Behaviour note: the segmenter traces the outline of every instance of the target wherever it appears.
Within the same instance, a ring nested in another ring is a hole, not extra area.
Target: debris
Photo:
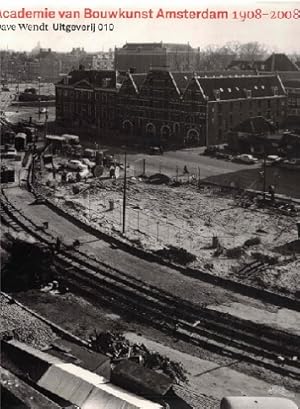
[[[136,343],[132,344],[125,338],[123,334],[116,332],[99,332],[95,331],[90,337],[92,349],[103,354],[110,356],[113,360],[122,358],[126,359],[134,357],[142,357],[143,366],[150,369],[161,371],[167,375],[177,383],[182,382],[186,382],[187,380],[183,366],[179,363],[171,361],[168,357],[163,356],[156,352],[151,351],[143,344],[138,344]]]

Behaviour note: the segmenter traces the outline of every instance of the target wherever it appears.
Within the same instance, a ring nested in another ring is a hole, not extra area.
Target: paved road
[[[240,164],[205,156],[202,153],[205,148],[194,148],[182,150],[165,152],[164,155],[147,155],[139,153],[135,154],[131,152],[128,156],[129,163],[134,169],[136,175],[141,174],[143,169],[143,159],[145,159],[146,174],[163,173],[171,177],[176,176],[177,168],[179,177],[184,179],[183,172],[184,166],[187,166],[189,172],[198,178],[200,173],[201,180],[209,181],[215,183],[229,186],[233,183],[238,186],[244,189],[263,190],[263,177],[262,160],[254,165]],[[281,168],[277,166],[266,167],[266,189],[270,185],[275,185],[275,193],[282,194],[289,197],[300,198],[300,171]]]
[[[177,170],[178,168],[178,175],[182,175],[183,173],[184,166],[187,166],[189,173],[198,177],[200,172],[201,179],[226,173],[237,172],[241,170],[257,167],[261,165],[248,165],[235,163],[228,161],[212,158],[202,155],[204,148],[192,148],[182,150],[170,151],[166,152],[162,155],[148,155],[139,153],[137,154],[129,154],[128,159],[131,165],[135,167],[137,171],[142,170],[143,164],[143,160],[145,158],[146,174],[161,173],[167,174],[169,176],[176,176]]]

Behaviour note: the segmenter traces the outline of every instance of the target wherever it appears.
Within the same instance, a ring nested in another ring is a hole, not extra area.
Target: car
[[[149,150],[149,154],[152,155],[159,155],[163,154],[163,151],[161,147],[155,146],[150,146]]]
[[[83,163],[81,161],[73,159],[74,160],[70,160],[66,165],[67,168],[74,171],[79,171],[83,169],[87,165],[83,165]]]
[[[96,163],[87,158],[84,158],[81,160],[82,164],[87,165],[90,169],[96,166]]]
[[[17,150],[15,148],[11,147],[9,147],[6,152],[5,156],[8,158],[15,158],[17,155]]]
[[[219,150],[220,152],[220,147],[216,145],[211,145],[209,146],[204,150],[203,155],[208,156],[214,156]]]
[[[82,165],[81,170],[80,168],[79,174],[81,178],[81,179],[85,179],[89,176],[90,172],[87,165]]]
[[[291,159],[282,161],[280,164],[282,167],[293,170],[299,170],[300,168],[300,159],[298,158],[293,158]]]
[[[275,165],[279,163],[283,160],[283,158],[277,155],[268,155],[266,159],[266,164],[269,166]]]
[[[234,162],[249,164],[255,164],[258,160],[258,159],[254,157],[250,154],[241,154],[239,155],[238,155],[234,158],[233,159]]]
[[[215,156],[217,159],[232,160],[232,155],[229,154],[221,151],[217,151]]]

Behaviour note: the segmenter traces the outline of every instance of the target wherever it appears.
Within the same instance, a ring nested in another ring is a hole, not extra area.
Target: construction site
[[[138,247],[194,269],[204,270],[215,276],[226,278],[268,289],[277,292],[289,293],[296,297],[300,279],[298,273],[300,267],[297,211],[299,204],[290,200],[284,202],[278,198],[275,205],[269,198],[262,195],[209,184],[188,176],[170,178],[164,174],[138,175],[134,166],[128,165],[125,198],[124,193],[124,170],[120,170],[120,178],[110,178],[108,169],[103,177],[89,179],[75,183],[61,182],[61,177],[58,171],[53,181],[53,173],[49,167],[44,167],[35,181],[36,189],[46,195],[47,199],[66,212],[104,233],[118,237],[134,246]],[[57,165],[61,160],[59,157],[54,159]]]

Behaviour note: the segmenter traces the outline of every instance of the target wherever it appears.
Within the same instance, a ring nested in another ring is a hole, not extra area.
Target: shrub
[[[261,244],[261,239],[258,237],[255,237],[251,238],[245,241],[244,244],[245,247],[248,247],[256,245]]]
[[[243,255],[244,251],[242,247],[238,246],[239,247],[236,247],[229,249],[226,250],[226,256],[230,258],[239,258]]]
[[[156,254],[166,259],[178,264],[185,265],[192,262],[196,260],[196,256],[195,255],[190,253],[185,249],[171,245],[166,248],[156,251]]]

